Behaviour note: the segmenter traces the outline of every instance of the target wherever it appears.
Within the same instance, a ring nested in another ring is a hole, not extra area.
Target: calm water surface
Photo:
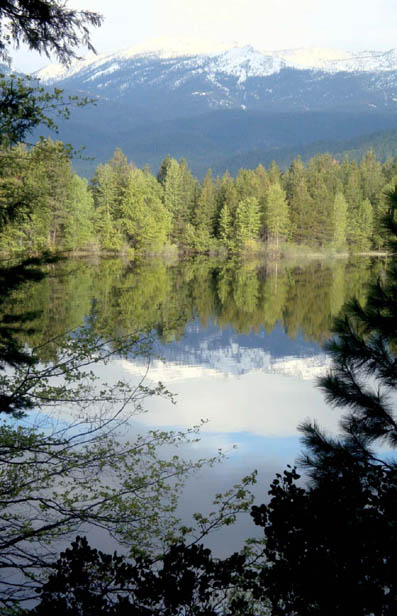
[[[114,259],[97,261],[73,260],[52,267],[45,281],[33,284],[16,298],[16,306],[41,310],[35,333],[28,342],[35,345],[48,337],[48,332],[61,333],[85,323],[113,335],[132,331],[153,333],[155,340],[147,378],[150,383],[161,381],[177,396],[177,405],[156,397],[146,401],[147,413],[136,419],[135,430],[155,427],[185,429],[205,419],[201,441],[192,446],[196,455],[213,455],[219,447],[228,453],[228,460],[208,471],[204,471],[189,484],[182,502],[183,514],[208,508],[213,494],[228,487],[255,468],[259,470],[258,499],[264,499],[269,484],[275,473],[296,460],[300,447],[297,426],[305,418],[314,418],[331,431],[337,429],[338,412],[327,407],[313,380],[330,365],[321,345],[329,337],[332,320],[347,299],[355,295],[364,300],[368,282],[381,272],[382,262],[366,259],[274,264],[227,262],[199,258],[191,261],[169,263],[159,260],[132,264]],[[114,376],[134,379],[147,371],[147,360],[117,359],[111,366]],[[240,536],[252,533],[254,527],[248,519],[234,528],[234,537],[215,539],[216,548],[222,553],[239,547]],[[50,359],[56,349],[55,345],[46,348],[44,359]]]

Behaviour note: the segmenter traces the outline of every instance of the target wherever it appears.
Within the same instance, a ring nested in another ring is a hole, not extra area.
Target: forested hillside
[[[299,155],[304,162],[317,155],[326,152],[330,153],[337,161],[342,162],[346,156],[359,163],[368,151],[372,150],[379,161],[383,163],[397,154],[397,129],[391,129],[362,135],[349,139],[346,133],[343,138],[335,132],[332,139],[321,137],[315,141],[307,144],[303,143],[299,145],[278,147],[271,150],[259,147],[240,152],[228,157],[224,157],[214,164],[213,168],[214,172],[222,174],[226,167],[232,175],[236,174],[240,168],[255,168],[258,164],[269,165],[274,159],[283,170],[287,169],[293,160]]]
[[[43,140],[30,149],[20,145],[4,152],[8,163],[2,166],[1,199],[26,205],[26,216],[18,224],[11,222],[3,228],[0,238],[0,250],[5,253],[52,251],[102,251],[116,253],[159,253],[170,250],[188,253],[253,253],[265,251],[278,255],[289,250],[311,251],[356,252],[379,251],[385,248],[385,239],[379,222],[386,209],[386,195],[397,183],[397,157],[380,164],[372,150],[365,154],[359,163],[346,157],[341,163],[330,154],[317,154],[305,164],[297,156],[284,173],[273,161],[266,169],[262,164],[253,169],[240,169],[234,179],[228,172],[221,177],[214,177],[209,169],[202,182],[193,176],[185,160],[178,161],[167,155],[155,177],[148,168],[138,169],[118,148],[109,162],[98,166],[90,182],[76,175],[72,170],[68,148],[60,142]]]

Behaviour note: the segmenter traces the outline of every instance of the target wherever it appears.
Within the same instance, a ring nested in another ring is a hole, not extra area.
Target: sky
[[[397,47],[397,0],[319,0],[144,0],[111,0],[69,0],[68,5],[77,9],[92,10],[102,13],[105,19],[103,26],[92,33],[92,40],[98,53],[107,54],[157,37],[180,36],[220,41],[236,41],[244,44],[248,43],[272,50],[299,47],[322,47],[356,51],[368,49],[375,50],[386,50]],[[49,60],[25,49],[13,53],[15,68],[29,72],[47,66]],[[83,56],[87,51],[83,49],[79,53]]]

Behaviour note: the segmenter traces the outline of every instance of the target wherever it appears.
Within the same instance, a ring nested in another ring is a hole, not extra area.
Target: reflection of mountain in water
[[[326,357],[320,346],[313,342],[306,341],[300,333],[295,339],[289,338],[279,323],[270,334],[262,328],[258,333],[238,334],[230,327],[221,329],[211,321],[204,328],[197,319],[187,324],[184,335],[181,340],[165,344],[158,344],[155,350],[166,362],[165,371],[172,372],[171,363],[175,368],[175,376],[183,377],[177,366],[199,367],[226,375],[242,375],[253,371],[274,372],[306,378],[312,378],[324,370],[328,362]],[[153,370],[158,373],[163,372],[160,362],[154,362],[151,371],[151,377],[154,377]],[[197,371],[191,371],[193,376]],[[188,370],[184,376],[188,376]]]

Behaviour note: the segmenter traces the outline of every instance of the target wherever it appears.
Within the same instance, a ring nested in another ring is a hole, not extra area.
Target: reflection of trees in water
[[[382,263],[364,259],[330,262],[312,262],[297,265],[285,262],[264,264],[235,261],[220,262],[214,259],[200,257],[192,260],[169,263],[159,260],[127,263],[120,259],[103,259],[98,261],[72,260],[50,266],[49,276],[39,283],[28,284],[12,298],[6,309],[22,313],[26,310],[37,310],[41,311],[33,325],[34,331],[19,334],[30,344],[37,345],[50,334],[55,336],[83,324],[106,331],[113,335],[122,335],[130,331],[156,331],[163,343],[181,338],[188,322],[197,317],[204,327],[210,318],[221,327],[232,326],[239,334],[263,328],[270,333],[279,321],[289,336],[294,337],[301,331],[307,339],[321,342],[328,336],[332,317],[337,314],[345,301],[354,295],[364,300],[366,284],[381,271]],[[55,351],[55,346],[46,350],[47,354]]]

